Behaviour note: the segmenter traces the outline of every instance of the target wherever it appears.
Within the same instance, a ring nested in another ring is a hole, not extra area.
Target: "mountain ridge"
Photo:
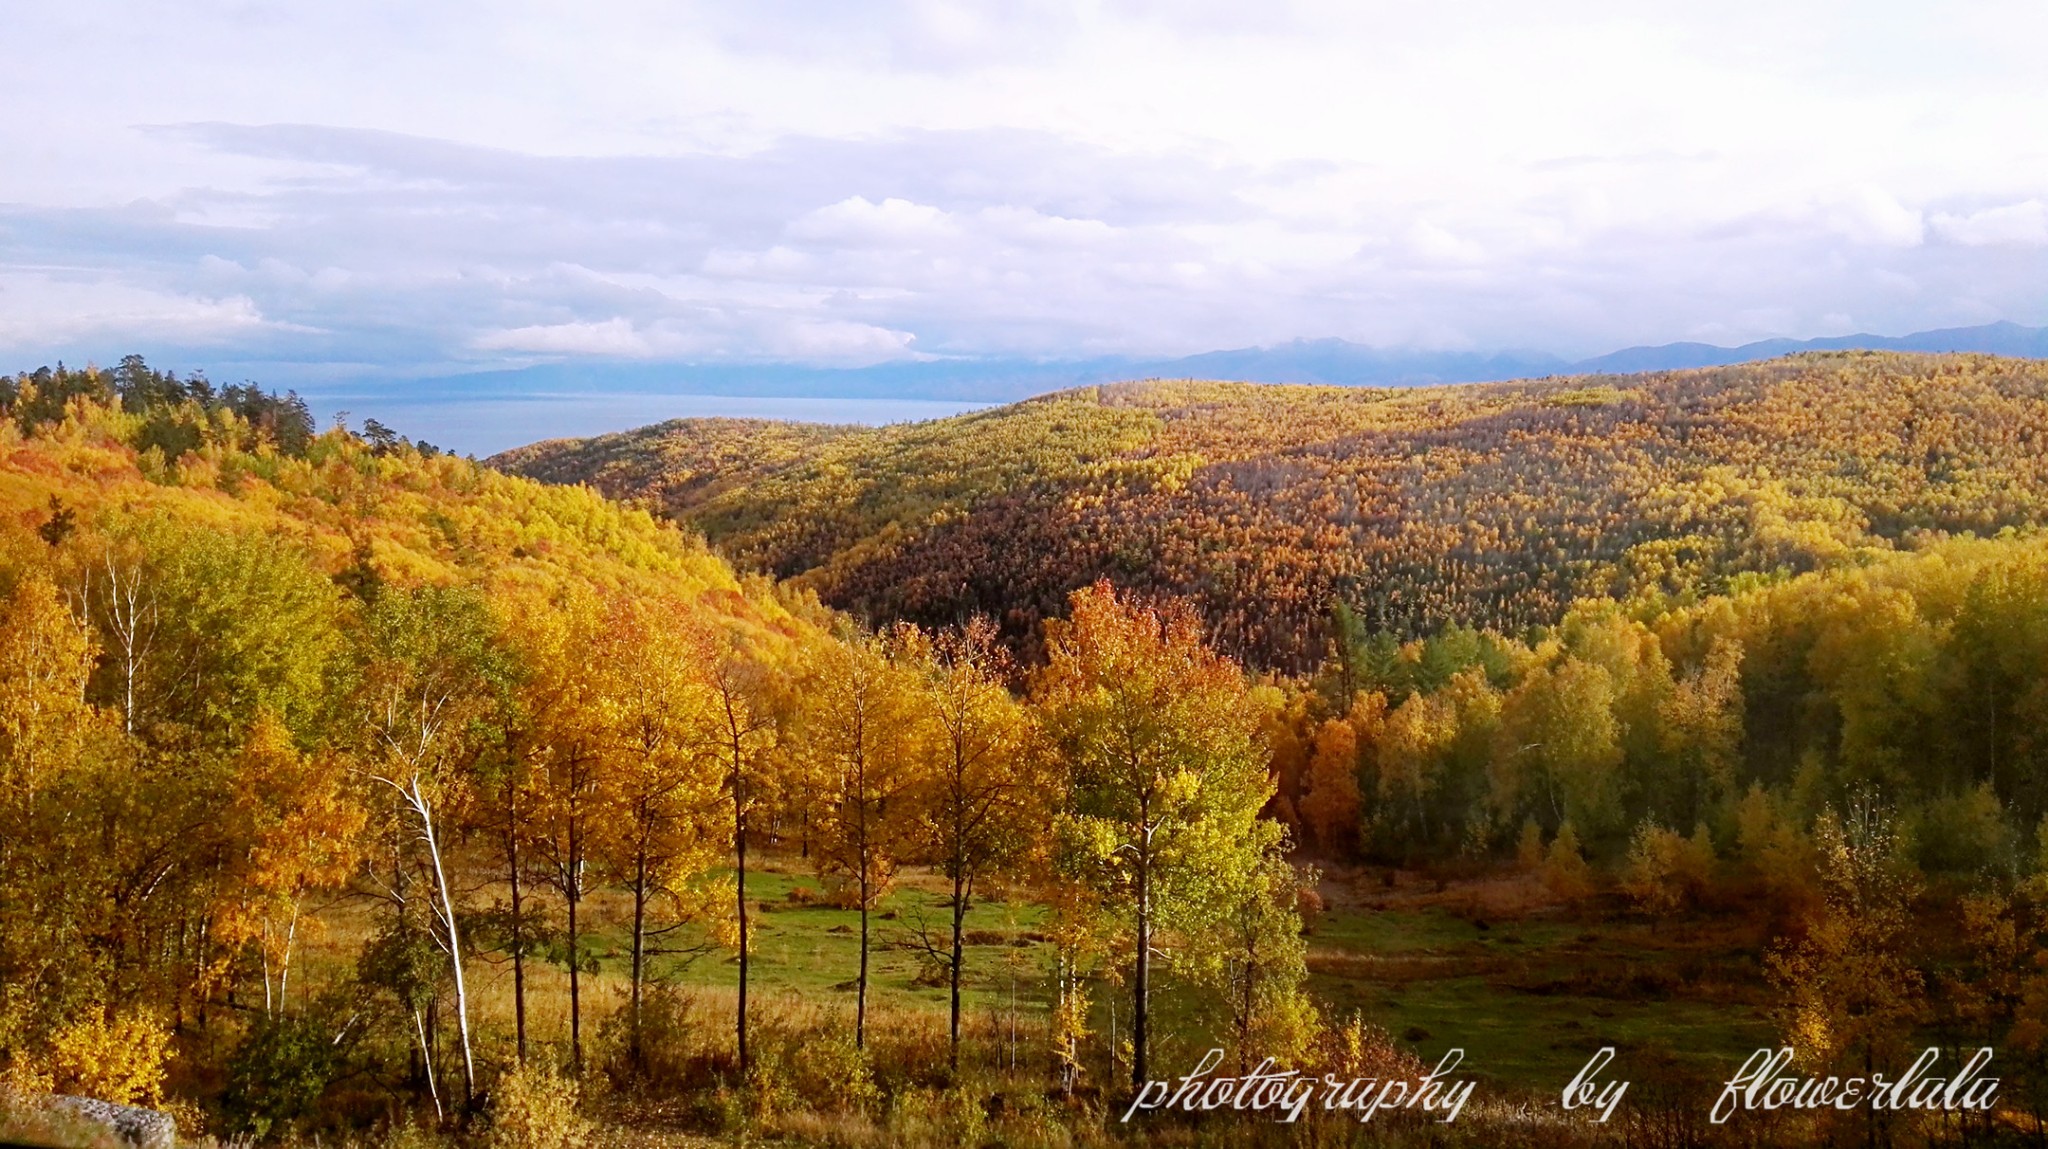
[[[1060,614],[1067,592],[1103,576],[1140,591],[1195,599],[1222,648],[1256,666],[1300,672],[1320,662],[1337,602],[1373,629],[1408,638],[1458,623],[1515,632],[1556,623],[1573,600],[1718,594],[1733,578],[1804,571],[1950,534],[2037,528],[2048,518],[2048,362],[1965,354],[1827,350],[1727,367],[1406,388],[1152,380],[1075,388],[949,419],[869,428],[687,419],[597,438],[537,444],[493,457],[491,464],[544,481],[588,484],[613,497],[639,498],[703,535],[737,564],[793,579],[872,621],[950,622],[977,610],[999,615],[1011,637],[1028,650],[1040,620]]]
[[[1142,378],[1216,378],[1265,383],[1317,383],[1350,386],[1410,386],[1733,365],[1814,350],[1888,350],[1936,353],[1979,353],[2048,359],[2048,329],[2002,321],[1979,326],[1936,329],[1892,337],[1866,333],[1803,340],[1771,339],[1730,347],[1694,342],[1636,346],[1578,360],[1536,351],[1429,351],[1385,349],[1336,338],[1300,339],[1270,346],[1214,350],[1181,357],[1101,357],[1067,360],[948,358],[837,368],[774,364],[680,364],[608,361],[567,362],[405,381],[408,394],[439,385],[457,399],[595,392],[660,393],[754,397],[925,399],[1001,403],[1067,388]]]

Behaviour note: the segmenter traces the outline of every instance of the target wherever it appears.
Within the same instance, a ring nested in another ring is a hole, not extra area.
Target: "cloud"
[[[1875,186],[1866,185],[1847,190],[1828,213],[1830,227],[1857,242],[1900,247],[1916,247],[1923,241],[1925,230],[1924,213],[1901,204],[1890,192]]]
[[[1967,12],[1877,14],[1855,26],[1765,0],[1647,14],[1570,1],[1538,10],[1494,0],[1463,9],[1291,0],[1256,10],[1212,0],[884,1],[858,6],[593,0],[588,10],[367,0],[345,13],[316,6],[255,16],[228,3],[172,11],[114,0],[80,0],[7,17],[20,41],[92,43],[103,81],[79,86],[59,53],[23,58],[15,85],[47,97],[0,113],[0,148],[38,161],[0,169],[0,284],[52,282],[10,294],[0,314],[0,356],[115,354],[131,345],[297,371],[343,362],[393,377],[553,360],[857,363],[924,357],[1162,355],[1331,335],[1382,345],[1529,347],[1572,355],[1704,334],[1725,342],[1860,327],[1901,331],[2002,317],[2044,323],[2037,252],[2048,236],[2048,154],[2010,147],[2048,112],[2028,45],[2048,30],[2048,9],[1998,0]]]
[[[616,359],[692,359],[714,361],[789,361],[832,366],[865,366],[912,357],[913,334],[857,322],[785,317],[748,316],[743,322],[748,329],[735,340],[729,322],[713,315],[695,326],[678,319],[660,319],[643,326],[617,316],[598,322],[576,321],[489,331],[477,336],[472,345],[479,351],[501,351],[552,359],[583,356]]]
[[[207,297],[170,293],[66,273],[8,269],[0,272],[0,346],[59,347],[88,340],[135,339],[198,346],[217,346],[258,334],[313,333],[314,329],[266,320],[255,302],[246,295]]]
[[[601,322],[572,322],[548,325],[534,325],[485,333],[472,344],[479,349],[550,354],[644,357],[653,353],[654,347],[627,319],[615,317]]]
[[[1963,215],[1938,212],[1932,220],[1936,233],[1953,242],[1972,247],[1996,245],[2041,246],[2048,243],[2048,204],[2039,198],[1977,211]]]

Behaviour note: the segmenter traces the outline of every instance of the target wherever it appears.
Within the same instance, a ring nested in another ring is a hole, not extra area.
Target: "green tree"
[[[1226,875],[1252,871],[1280,839],[1280,829],[1257,816],[1273,790],[1243,676],[1237,666],[1205,646],[1200,620],[1185,603],[1150,606],[1122,596],[1104,581],[1073,595],[1069,620],[1047,626],[1048,663],[1036,680],[1034,693],[1072,785],[1069,808],[1056,825],[1063,873],[1071,880],[1094,887],[1120,909],[1131,925],[1133,1083],[1148,1079],[1153,961],[1167,930],[1196,931],[1219,920],[1231,901]]]

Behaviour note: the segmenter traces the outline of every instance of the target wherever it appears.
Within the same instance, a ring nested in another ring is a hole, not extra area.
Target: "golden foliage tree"
[[[1230,901],[1225,875],[1245,873],[1279,844],[1279,829],[1257,817],[1273,788],[1240,668],[1207,648],[1198,618],[1186,604],[1145,605],[1101,583],[1073,595],[1070,619],[1048,629],[1048,661],[1033,689],[1071,783],[1069,806],[1056,823],[1063,875],[1099,890],[1129,921],[1131,932],[1133,1082],[1147,1081],[1153,960],[1164,939],[1161,926],[1190,932],[1216,920]]]

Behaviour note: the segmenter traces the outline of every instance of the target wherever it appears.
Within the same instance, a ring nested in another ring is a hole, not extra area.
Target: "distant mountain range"
[[[1384,350],[1335,338],[1295,341],[1270,347],[1223,350],[1170,359],[1103,357],[1079,360],[949,359],[836,369],[786,365],[681,365],[605,361],[566,363],[407,381],[401,389],[410,395],[452,400],[611,392],[716,395],[926,399],[992,403],[1012,401],[1067,387],[1141,378],[1189,378],[1375,386],[1497,381],[1548,376],[1669,370],[1760,361],[1802,351],[1858,349],[1985,353],[2024,358],[2048,358],[2048,330],[1999,321],[1988,325],[1927,331],[1897,337],[1863,334],[1805,340],[1771,339],[1728,348],[1693,342],[1633,347],[1578,361],[1538,352],[1456,352]]]

